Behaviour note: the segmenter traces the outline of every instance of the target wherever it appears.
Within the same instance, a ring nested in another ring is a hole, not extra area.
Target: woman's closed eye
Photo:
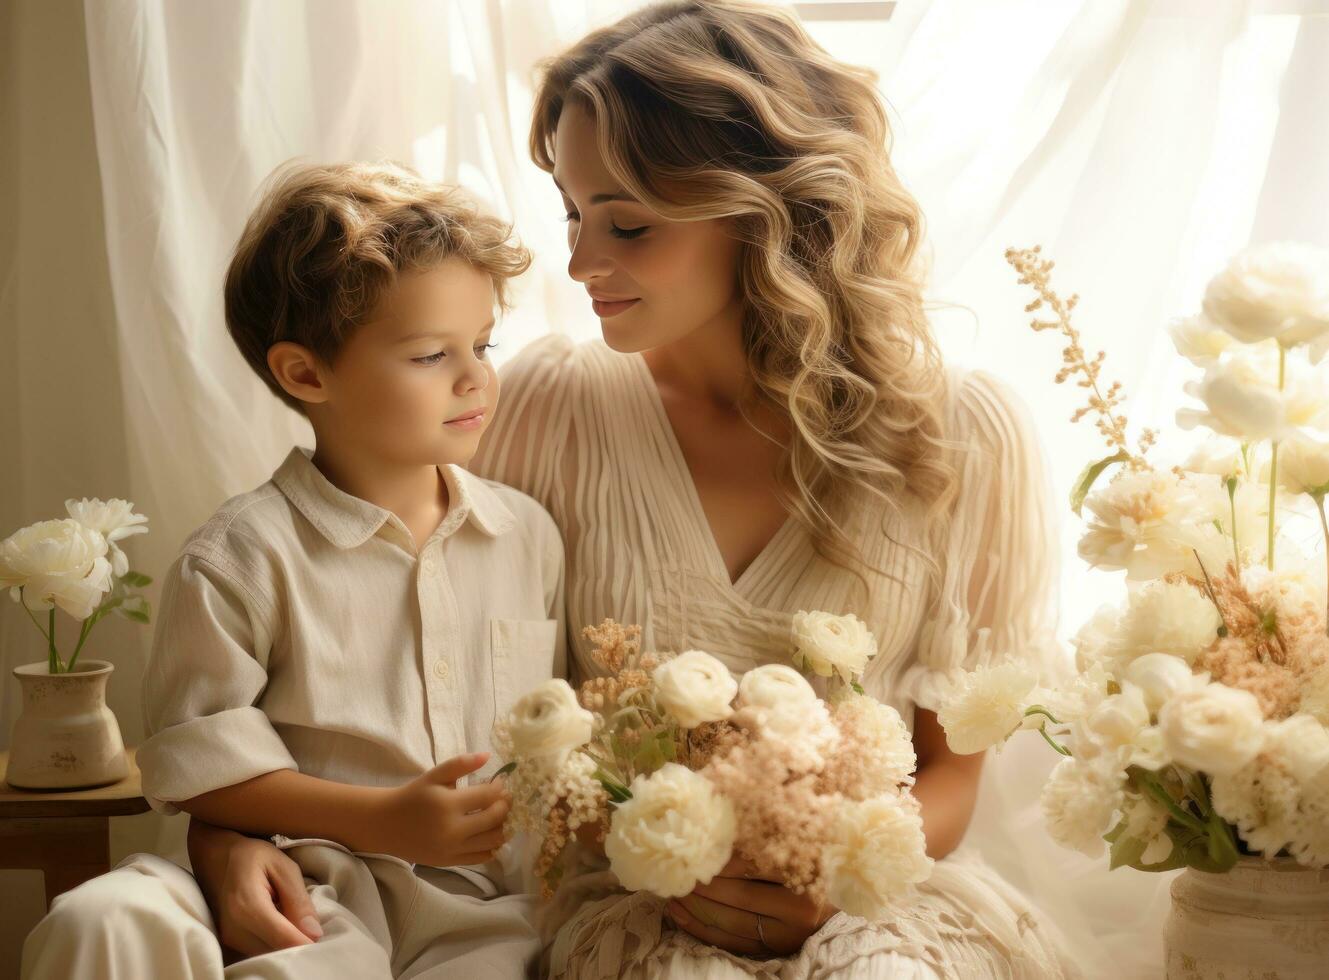
[[[637,238],[648,230],[649,226],[645,225],[631,228],[622,228],[611,222],[611,235],[618,238],[625,239],[630,239]]]

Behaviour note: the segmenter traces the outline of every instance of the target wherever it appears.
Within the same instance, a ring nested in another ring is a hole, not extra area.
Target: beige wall
[[[34,520],[61,516],[63,500],[71,496],[127,496],[120,358],[116,345],[91,107],[83,8],[80,0],[0,0],[0,537]],[[146,652],[148,630],[116,618],[98,625],[90,651],[118,665],[108,694],[128,742],[142,738],[141,721],[126,695],[136,686]],[[42,894],[36,873],[0,871],[0,980],[16,977],[22,939],[42,912]],[[0,597],[0,747],[6,747],[19,704],[11,667],[42,658],[43,647],[30,623],[7,597]],[[156,816],[146,815],[112,820],[112,859],[154,846],[162,825]],[[16,324],[26,325],[20,343]]]

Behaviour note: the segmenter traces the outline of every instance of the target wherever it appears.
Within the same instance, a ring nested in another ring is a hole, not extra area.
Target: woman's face
[[[738,242],[729,235],[725,220],[668,221],[628,195],[606,168],[597,147],[596,122],[588,112],[576,104],[563,108],[555,135],[553,176],[567,207],[570,277],[585,285],[609,347],[621,352],[638,352],[667,345],[712,324],[739,323],[740,300],[737,287]]]

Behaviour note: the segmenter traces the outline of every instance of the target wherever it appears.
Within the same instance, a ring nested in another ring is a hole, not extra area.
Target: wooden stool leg
[[[98,875],[109,871],[109,825],[107,817],[48,818],[0,819],[0,868],[15,869],[38,869],[44,872],[47,909],[54,897]]]

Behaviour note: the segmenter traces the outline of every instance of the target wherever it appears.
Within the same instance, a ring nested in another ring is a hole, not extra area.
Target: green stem
[[[84,644],[93,627],[100,618],[100,610],[90,615],[83,623],[77,643],[66,667],[66,671],[72,671]]]
[[[1026,709],[1024,713],[1026,717],[1037,714],[1044,716],[1055,724],[1061,724],[1060,720],[1052,715],[1048,709],[1039,704],[1035,704]]]
[[[1329,584],[1329,523],[1326,519],[1326,513],[1324,505],[1324,499],[1325,493],[1312,494],[1319,513],[1326,546],[1325,553],[1327,573],[1326,580]],[[1329,587],[1326,589],[1326,623],[1325,627],[1326,635],[1329,635]]]
[[[1275,566],[1275,525],[1277,488],[1278,440],[1273,440],[1272,445],[1271,460],[1267,548],[1268,546],[1267,568],[1272,571]],[[1285,371],[1286,351],[1280,344],[1279,354],[1278,391],[1283,392],[1285,385]]]
[[[55,640],[56,632],[55,607],[53,605],[49,612],[48,657],[48,671],[52,674],[59,674],[61,666]]]
[[[1044,726],[1040,726],[1038,730],[1047,743],[1057,752],[1062,755],[1068,757],[1072,755],[1070,751],[1055,740],[1047,733]]]
[[[1165,788],[1161,786],[1151,774],[1140,772],[1137,775],[1137,782],[1144,791],[1162,805],[1174,820],[1198,834],[1207,834],[1207,827],[1192,815],[1177,805]]]
[[[1235,494],[1237,486],[1237,478],[1230,478],[1227,482],[1227,489],[1230,502],[1231,520],[1231,533],[1233,545],[1234,563],[1238,577],[1240,576],[1241,564],[1238,540],[1237,515],[1235,508]]]

